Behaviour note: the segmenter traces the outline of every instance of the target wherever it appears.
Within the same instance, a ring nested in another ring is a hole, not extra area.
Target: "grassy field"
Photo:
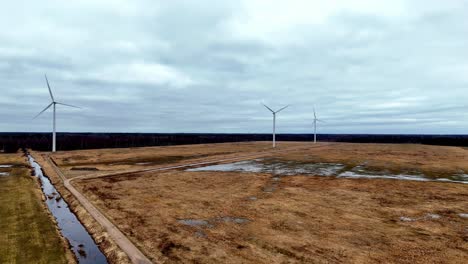
[[[204,263],[438,263],[465,263],[468,256],[468,219],[463,216],[468,213],[468,185],[458,183],[409,181],[388,179],[356,179],[316,176],[299,172],[292,175],[281,175],[281,170],[272,172],[204,171],[171,170],[173,171],[137,173],[111,177],[79,180],[74,184],[153,260],[169,263],[185,262]],[[299,168],[305,164],[340,163],[346,171],[360,165],[373,172],[398,173],[418,172],[432,178],[443,177],[468,172],[468,151],[461,148],[412,145],[358,144],[325,144],[314,147],[308,143],[311,148],[274,154],[262,160],[266,163]],[[163,154],[191,156],[200,151],[196,147],[189,146],[182,149],[159,150]],[[230,148],[227,144],[205,146],[215,153]],[[126,159],[138,158],[142,149],[136,149],[126,153]],[[94,165],[100,166],[98,157],[102,152],[94,151],[91,157],[80,158],[95,160]],[[268,148],[264,143],[250,143],[249,150]],[[282,147],[297,146],[297,143],[282,143]],[[113,162],[109,159],[105,159],[106,165]],[[72,155],[84,154],[78,151]]]
[[[60,237],[54,223],[42,201],[41,192],[38,184],[34,178],[30,176],[30,171],[26,158],[18,154],[0,154],[0,165],[14,165],[11,167],[5,168],[1,168],[1,171],[10,174],[7,176],[0,176],[0,263],[69,263],[73,260],[67,251],[64,241]]]

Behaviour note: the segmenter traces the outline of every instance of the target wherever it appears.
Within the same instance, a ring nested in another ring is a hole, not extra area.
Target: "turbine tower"
[[[267,105],[263,104],[268,110],[272,112],[273,116],[273,138],[272,136],[273,144],[273,148],[277,147],[276,146],[276,131],[275,133],[276,127],[276,114],[288,107],[290,105],[285,106],[282,108],[276,111],[274,111],[269,107]]]
[[[323,120],[317,119],[316,111],[315,110],[315,106],[313,110],[314,112],[314,143],[318,142],[317,141],[317,122],[324,122]]]
[[[45,78],[49,92],[51,99],[51,103],[47,106],[38,114],[32,119],[34,119],[41,115],[41,114],[47,110],[52,106],[53,108],[53,124],[52,143],[52,152],[56,152],[56,104],[75,108],[81,108],[79,107],[62,103],[55,101],[54,97],[52,92],[46,75],[45,74]]]

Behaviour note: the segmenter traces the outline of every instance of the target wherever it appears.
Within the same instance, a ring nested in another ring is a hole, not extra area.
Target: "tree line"
[[[185,144],[197,144],[252,141],[267,141],[271,140],[271,134],[219,134],[197,133],[57,133],[57,150],[76,150],[83,149],[116,148],[155,146],[180,145]],[[375,143],[415,143],[437,145],[460,146],[468,146],[468,135],[391,135],[359,134],[322,134],[318,136],[319,141],[334,142]],[[21,148],[29,148],[41,151],[50,151],[52,139],[51,133],[0,133],[0,152],[15,152]],[[277,134],[277,141],[313,141],[313,134]]]

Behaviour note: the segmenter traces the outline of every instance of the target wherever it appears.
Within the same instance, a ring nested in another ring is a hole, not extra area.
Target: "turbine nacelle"
[[[262,105],[270,111],[273,115],[273,148],[277,147],[276,146],[276,131],[275,133],[276,127],[276,114],[280,112],[290,106],[288,105],[287,105],[283,107],[276,111],[272,110],[271,108],[266,105],[262,103]]]
[[[276,111],[272,110],[271,108],[266,105],[262,103],[262,105],[274,114],[278,113],[283,110],[287,108],[288,107],[290,106],[288,105],[287,105],[280,109]]]

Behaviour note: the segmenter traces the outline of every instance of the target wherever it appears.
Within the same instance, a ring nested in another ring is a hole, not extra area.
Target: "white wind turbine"
[[[324,122],[323,120],[317,119],[316,111],[315,110],[315,106],[313,110],[314,112],[314,143],[318,142],[317,141],[317,122]]]
[[[273,116],[273,148],[277,147],[276,146],[276,131],[275,133],[276,127],[276,114],[288,107],[290,105],[285,106],[282,108],[276,111],[274,111],[269,107],[267,105],[263,104],[268,110],[272,112]]]
[[[67,104],[62,103],[55,101],[54,97],[52,92],[46,75],[45,76],[45,77],[49,92],[52,102],[47,106],[38,114],[32,119],[34,119],[41,115],[44,112],[52,106],[53,106],[53,133],[52,142],[53,140],[52,147],[52,152],[55,152],[56,150],[56,106],[57,104],[75,108],[81,108],[79,107]]]

